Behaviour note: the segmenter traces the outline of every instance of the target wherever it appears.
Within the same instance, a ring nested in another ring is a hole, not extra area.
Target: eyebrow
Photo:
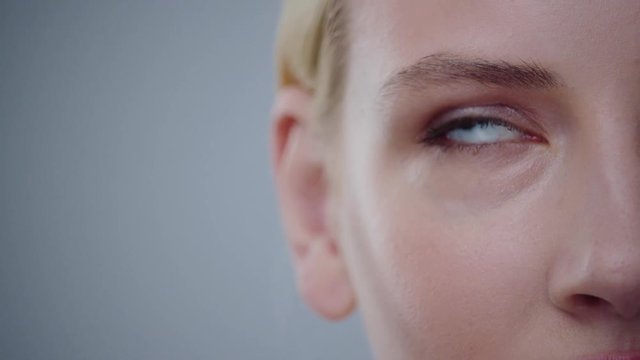
[[[381,94],[388,95],[398,92],[403,89],[420,90],[432,85],[441,85],[460,82],[472,82],[487,86],[495,86],[509,88],[534,89],[548,90],[562,86],[562,80],[551,71],[533,62],[522,61],[516,64],[505,61],[495,61],[477,58],[468,58],[445,53],[439,53],[424,57],[415,63],[399,70],[389,77],[381,88]]]

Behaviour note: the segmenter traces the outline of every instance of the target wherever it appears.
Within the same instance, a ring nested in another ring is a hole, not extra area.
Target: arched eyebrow
[[[381,88],[381,95],[389,96],[402,90],[420,90],[432,85],[444,85],[452,83],[459,83],[470,82],[482,85],[511,88],[547,90],[563,86],[561,79],[551,71],[535,63],[523,61],[516,64],[505,61],[499,61],[476,58],[468,58],[446,53],[439,53],[424,57],[415,63],[401,69],[390,76]]]

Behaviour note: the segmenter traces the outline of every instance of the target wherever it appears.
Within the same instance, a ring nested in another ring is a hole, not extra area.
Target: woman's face
[[[604,355],[640,349],[640,0],[589,1],[581,0],[550,1],[350,0],[348,74],[340,142],[339,193],[334,202],[341,247],[375,351],[382,359],[631,359]]]

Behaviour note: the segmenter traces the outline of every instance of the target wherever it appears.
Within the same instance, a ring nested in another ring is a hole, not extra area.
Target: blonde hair
[[[276,49],[278,78],[278,84],[280,88],[288,86],[298,86],[313,94],[313,125],[325,130],[335,125],[338,110],[342,101],[346,51],[345,0],[284,0],[283,9]]]

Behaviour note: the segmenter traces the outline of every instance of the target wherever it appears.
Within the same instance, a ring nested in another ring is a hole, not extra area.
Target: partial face
[[[346,261],[376,354],[383,359],[604,359],[606,354],[640,350],[640,68],[640,1],[440,0],[350,0],[350,45],[346,100],[341,132],[339,195],[334,197],[335,217]]]

